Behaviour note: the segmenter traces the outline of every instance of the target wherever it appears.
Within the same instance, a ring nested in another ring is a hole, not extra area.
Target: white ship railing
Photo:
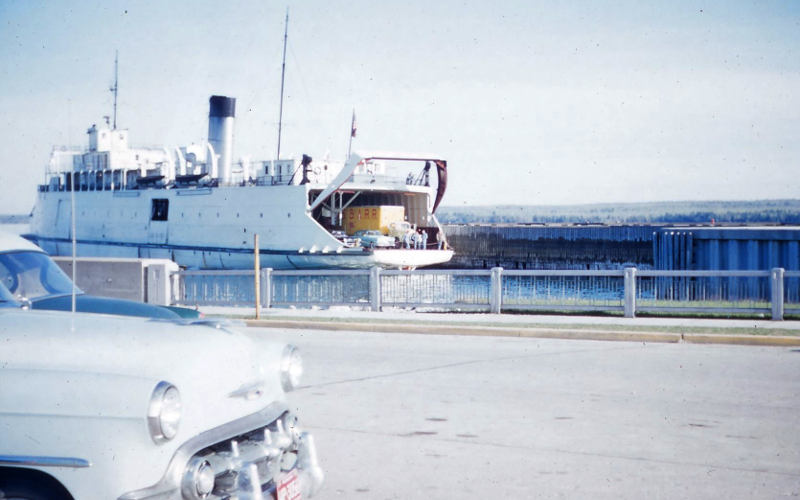
[[[506,270],[499,268],[488,270],[425,270],[405,271],[374,268],[367,270],[283,270],[261,269],[260,276],[261,307],[311,307],[354,306],[378,310],[389,307],[449,311],[481,311],[499,313],[506,311],[582,311],[622,313],[628,318],[640,313],[685,314],[758,314],[781,320],[785,314],[800,314],[800,271],[786,271],[780,268],[764,271],[675,271],[641,270],[632,267],[620,270]],[[173,302],[186,305],[254,306],[254,270],[202,271],[179,271],[173,275]]]

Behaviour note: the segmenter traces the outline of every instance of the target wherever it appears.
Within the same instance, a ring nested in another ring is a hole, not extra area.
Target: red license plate
[[[276,496],[277,500],[301,500],[302,497],[300,480],[296,470],[293,470],[281,477],[276,490]]]

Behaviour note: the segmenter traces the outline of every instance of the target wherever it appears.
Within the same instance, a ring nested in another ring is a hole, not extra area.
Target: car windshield
[[[32,300],[47,296],[68,294],[72,293],[72,282],[69,278],[47,254],[34,251],[20,251],[0,254],[0,282],[14,297]],[[3,295],[0,291],[0,299]]]
[[[10,305],[10,304],[16,306],[18,305],[12,293],[8,291],[8,289],[0,283],[0,307],[6,307]]]

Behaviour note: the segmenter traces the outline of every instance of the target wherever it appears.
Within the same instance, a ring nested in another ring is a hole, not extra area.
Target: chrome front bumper
[[[203,433],[180,447],[173,457],[167,471],[160,482],[150,487],[121,495],[120,500],[160,499],[213,500],[235,497],[240,500],[264,500],[276,497],[276,490],[282,478],[290,474],[297,474],[303,499],[313,496],[322,485],[324,474],[318,463],[313,437],[299,428],[296,417],[281,405],[274,404],[258,413]]]

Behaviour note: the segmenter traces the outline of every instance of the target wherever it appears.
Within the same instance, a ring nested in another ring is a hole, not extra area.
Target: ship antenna
[[[115,53],[114,78],[114,83],[109,90],[113,93],[114,97],[113,106],[113,130],[116,130],[117,126],[117,108],[118,86],[118,49]]]
[[[277,154],[276,159],[280,159],[281,130],[282,128],[282,116],[284,92],[285,70],[286,50],[288,35],[288,30],[289,10],[287,6],[285,21],[285,26],[283,50],[282,71],[281,76],[280,99],[279,112],[278,133]]]

